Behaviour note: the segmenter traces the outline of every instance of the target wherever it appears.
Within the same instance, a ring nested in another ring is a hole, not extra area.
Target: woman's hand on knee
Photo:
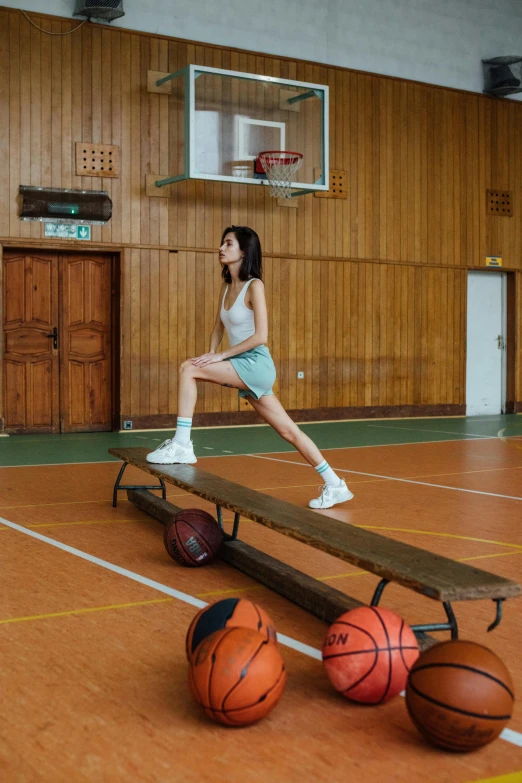
[[[197,367],[204,367],[210,364],[217,363],[223,361],[223,353],[207,353],[198,357],[194,357],[190,360],[192,364]]]

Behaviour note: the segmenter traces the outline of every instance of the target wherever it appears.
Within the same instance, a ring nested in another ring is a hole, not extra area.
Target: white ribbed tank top
[[[228,285],[225,290],[222,301],[220,315],[223,324],[226,330],[230,346],[234,346],[247,339],[255,333],[255,325],[254,312],[244,305],[245,294],[249,286],[256,278],[252,278],[246,282],[233,305],[227,312],[224,307],[224,303],[228,287]]]

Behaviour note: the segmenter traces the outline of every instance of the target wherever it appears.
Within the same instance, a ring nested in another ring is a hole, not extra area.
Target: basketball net
[[[267,176],[270,186],[270,196],[280,198],[291,198],[291,185],[295,174],[302,164],[303,155],[300,153],[285,151],[266,151],[258,154],[258,158]]]

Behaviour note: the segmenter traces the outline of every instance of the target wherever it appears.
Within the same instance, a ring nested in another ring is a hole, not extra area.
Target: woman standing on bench
[[[205,381],[238,389],[240,397],[245,397],[260,416],[277,431],[280,436],[293,445],[307,462],[314,467],[324,481],[319,497],[310,501],[309,506],[316,509],[324,509],[349,500],[353,497],[345,482],[335,474],[311,439],[301,431],[288,415],[272,390],[276,377],[275,366],[266,344],[268,333],[268,322],[264,286],[262,279],[262,253],[258,234],[248,227],[232,226],[224,230],[219,255],[223,278],[215,324],[211,334],[209,353],[187,360],[180,367],[177,426],[174,437],[165,441],[154,452],[147,454],[147,461],[158,464],[195,463],[196,459],[190,437],[193,413],[197,397],[197,381]],[[230,346],[226,351],[217,352],[223,337],[225,328]]]

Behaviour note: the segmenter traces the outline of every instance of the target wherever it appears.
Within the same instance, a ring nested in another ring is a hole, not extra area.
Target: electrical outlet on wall
[[[297,374],[297,378],[300,379],[304,379],[304,372],[302,371],[298,371]]]

